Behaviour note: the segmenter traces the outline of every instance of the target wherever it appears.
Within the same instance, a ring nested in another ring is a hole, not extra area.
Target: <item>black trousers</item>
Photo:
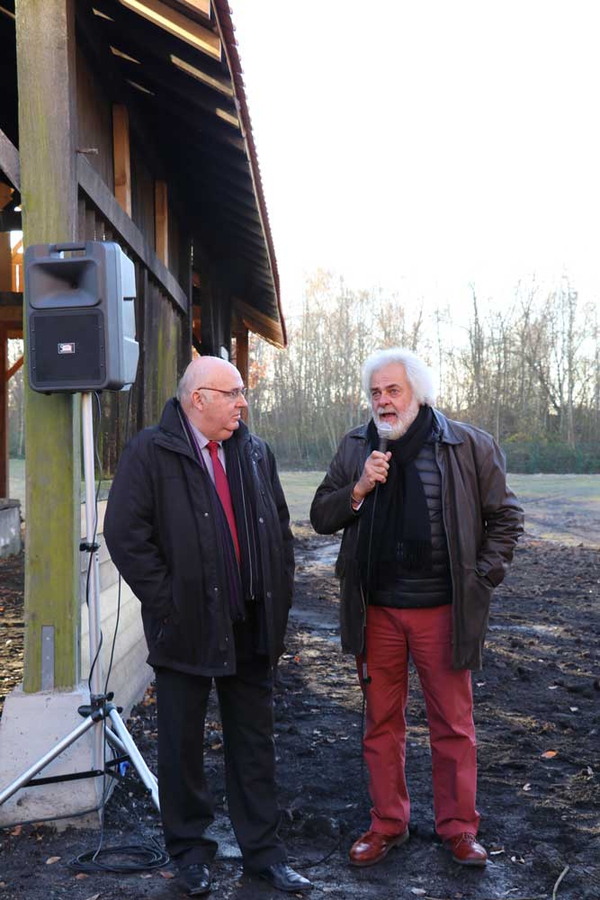
[[[231,822],[247,868],[256,871],[286,859],[285,849],[277,834],[279,818],[275,781],[275,753],[273,735],[273,677],[268,658],[248,650],[240,636],[236,634],[236,649],[240,644],[236,675],[215,678],[222,723],[227,797]],[[214,818],[213,799],[205,778],[203,754],[205,719],[212,678],[189,675],[169,669],[156,669],[158,727],[158,772],[160,804],[166,848],[172,858],[181,865],[210,862],[216,854],[217,843],[203,834]]]

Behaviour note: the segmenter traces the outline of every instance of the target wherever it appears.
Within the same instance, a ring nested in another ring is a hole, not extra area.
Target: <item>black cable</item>
[[[104,692],[107,693],[108,689],[109,680],[114,660],[114,656],[121,612],[121,601],[122,579],[119,571],[118,577],[117,610],[109,660],[105,682]],[[129,436],[130,424],[131,402],[132,388],[128,390],[126,413],[126,422],[125,443],[127,443]],[[102,471],[101,462],[102,461],[98,460],[99,470]]]
[[[93,873],[99,872],[130,873],[159,868],[167,864],[171,859],[154,841],[154,846],[144,845],[126,845],[110,847],[103,847],[105,836],[105,805],[108,797],[107,766],[107,721],[105,717],[102,721],[103,737],[103,782],[102,803],[94,810],[100,813],[100,833],[97,846],[94,851],[88,851],[76,857],[68,863],[69,868],[80,872]],[[95,508],[94,529],[92,539],[86,538],[93,546],[96,542],[99,515],[98,511],[100,492],[103,476],[102,462],[99,451],[99,438],[102,408],[99,393],[93,392],[96,401],[97,423],[95,432],[94,455],[99,474],[98,482],[95,494]],[[104,695],[106,696],[113,663],[121,611],[121,577],[119,573],[116,617],[107,672],[104,687]],[[113,857],[123,855],[137,858],[138,862],[133,862],[109,865],[100,860],[104,857]],[[90,669],[88,684],[91,696],[91,681],[94,668],[98,661],[103,643],[103,635],[100,631],[99,646]],[[94,555],[96,551],[90,550],[86,587],[86,600],[89,610],[89,586]],[[131,396],[131,390],[128,396],[127,423],[129,423]],[[113,749],[113,760],[116,755]]]
[[[363,689],[362,694],[361,718],[360,741],[360,756],[361,760],[360,771],[360,777],[361,787],[368,797],[368,788],[365,773],[365,766],[363,745],[364,741],[366,705],[366,696]],[[323,864],[333,856],[338,850],[342,841],[344,835],[341,831],[331,850],[318,860],[310,862],[302,862],[295,863],[297,869],[304,870],[316,867]],[[359,813],[353,818],[358,818]]]
[[[83,853],[69,861],[68,867],[75,871],[87,873],[105,872],[118,874],[123,873],[133,873],[161,868],[170,863],[170,857],[164,852],[153,837],[152,844],[140,845],[124,845],[116,847],[106,847],[98,850],[94,853],[88,852]],[[111,863],[103,862],[102,859],[113,858],[119,856],[126,856],[134,858],[138,862],[128,861],[119,863],[115,862]]]

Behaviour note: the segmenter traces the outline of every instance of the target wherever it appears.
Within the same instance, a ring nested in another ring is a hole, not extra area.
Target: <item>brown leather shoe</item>
[[[350,865],[361,867],[375,865],[383,859],[393,847],[403,845],[409,839],[409,832],[407,828],[406,831],[398,835],[387,835],[370,830],[363,834],[352,846],[349,855]]]
[[[485,866],[488,858],[487,853],[483,846],[477,842],[475,834],[466,832],[456,835],[444,842],[444,847],[452,853],[452,859],[459,864],[469,866]]]

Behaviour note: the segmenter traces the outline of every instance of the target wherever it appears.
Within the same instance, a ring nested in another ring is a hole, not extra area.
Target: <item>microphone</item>
[[[379,439],[379,444],[378,448],[379,452],[386,453],[388,442],[391,438],[393,427],[394,426],[384,421],[377,424],[377,431]]]

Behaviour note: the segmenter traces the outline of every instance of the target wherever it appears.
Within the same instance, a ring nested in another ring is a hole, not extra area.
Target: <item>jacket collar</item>
[[[463,443],[462,439],[455,431],[452,426],[452,422],[442,413],[438,410],[434,408],[433,413],[434,422],[433,426],[436,438],[440,443],[444,443],[456,445]],[[365,441],[367,440],[367,431],[368,423],[360,426],[351,432],[351,437]]]
[[[438,410],[433,408],[434,420],[434,429],[437,435],[437,438],[440,443],[454,444],[452,445],[460,444],[464,441],[456,432],[453,427],[453,423],[442,413]]]

